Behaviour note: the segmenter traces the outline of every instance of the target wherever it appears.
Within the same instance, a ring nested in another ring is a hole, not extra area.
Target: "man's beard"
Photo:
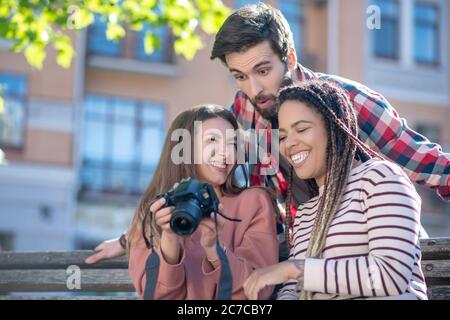
[[[258,106],[256,101],[260,100],[263,96],[261,95],[262,96],[258,96],[254,99],[250,99],[250,101],[254,107],[259,113],[262,117],[270,121],[273,121],[278,118],[277,106],[276,101],[276,97],[272,95],[264,95],[264,99],[273,99],[274,103],[274,105],[268,108],[264,109],[263,109]]]
[[[256,110],[260,113],[263,118],[272,122],[273,123],[278,122],[278,112],[277,97],[273,95],[269,94],[268,95],[264,94],[260,94],[253,99],[250,99],[250,101]],[[286,86],[293,84],[293,82],[289,74],[287,72],[281,81],[280,88],[281,89]],[[264,109],[258,107],[257,102],[266,100],[270,99],[274,101],[274,105],[268,108]]]

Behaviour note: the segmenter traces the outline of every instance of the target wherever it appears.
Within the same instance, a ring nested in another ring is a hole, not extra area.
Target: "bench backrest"
[[[0,252],[0,295],[13,292],[66,292],[71,293],[68,297],[72,295],[80,295],[80,298],[88,298],[94,294],[100,293],[105,297],[123,298],[134,297],[134,289],[128,273],[128,263],[125,256],[118,258],[102,261],[93,265],[83,263],[86,258],[91,255],[93,251],[73,251],[71,252]]]

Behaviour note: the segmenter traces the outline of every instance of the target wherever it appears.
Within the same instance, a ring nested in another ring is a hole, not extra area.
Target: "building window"
[[[294,0],[279,0],[279,8],[282,13],[285,17],[289,25],[293,35],[294,45],[296,51],[297,57],[301,57],[302,53],[303,35],[304,13],[304,7],[302,1]]]
[[[7,147],[20,147],[23,145],[24,135],[24,126],[25,104],[27,93],[27,81],[25,76],[13,74],[0,73],[0,85],[2,94],[4,101],[4,112],[0,114],[0,145]]]
[[[392,59],[396,60],[399,58],[400,28],[400,13],[399,15],[400,8],[398,0],[375,0],[374,4],[380,8],[381,12],[381,29],[375,30],[374,43],[374,52],[376,57]]]
[[[415,31],[415,46],[414,50],[416,62],[421,63],[438,65],[439,61],[439,8],[435,4],[416,2],[414,11]]]
[[[123,39],[117,42],[107,39],[106,34],[107,23],[102,16],[96,15],[93,23],[89,28],[87,50],[88,48],[88,53],[97,55],[108,56],[121,56]]]
[[[85,98],[85,110],[83,134],[83,149],[82,191],[105,192],[136,194],[143,192],[150,182],[158,161],[163,144],[165,131],[164,127],[165,117],[164,109],[162,105],[117,98],[112,98],[92,95]]]
[[[154,28],[147,26],[137,33],[137,38],[135,54],[136,52],[136,58],[143,61],[163,63],[171,63],[171,41],[169,41],[169,29],[166,27]],[[161,43],[161,47],[158,49],[155,48],[154,52],[150,55],[145,54],[145,50],[144,41],[146,32],[150,30],[154,30],[155,34],[160,37]]]

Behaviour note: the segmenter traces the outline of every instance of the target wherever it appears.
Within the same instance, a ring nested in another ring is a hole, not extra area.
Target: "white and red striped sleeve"
[[[420,213],[421,201],[411,182],[402,171],[383,162],[366,173],[364,177],[364,188],[368,191],[364,201],[365,213],[367,217],[367,225],[369,253],[365,256],[345,256],[328,259],[315,259],[307,258],[305,264],[304,289],[313,292],[364,297],[376,297],[401,295],[407,292],[413,273],[414,265],[420,258],[420,249],[418,239],[420,220]]]

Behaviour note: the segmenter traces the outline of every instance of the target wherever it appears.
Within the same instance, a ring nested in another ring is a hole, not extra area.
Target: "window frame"
[[[400,0],[376,0],[371,2],[378,6],[377,1],[386,1],[395,3],[397,10],[396,18],[391,15],[385,16],[381,11],[381,24],[383,29],[383,24],[386,21],[393,23],[396,23],[396,27],[394,29],[395,34],[394,35],[394,44],[395,46],[393,55],[383,54],[377,51],[377,43],[376,34],[373,35],[372,45],[373,55],[376,59],[383,59],[391,61],[399,61],[401,56],[401,18],[402,20],[401,13],[402,10]],[[382,30],[378,30],[375,32],[379,32]]]
[[[95,22],[103,17],[95,15],[94,19],[95,19],[93,23],[88,27],[87,38],[86,51],[88,55],[92,55],[106,57],[113,57],[118,58],[123,57],[124,53],[124,45],[125,43],[124,38],[120,39],[117,43],[112,40],[107,40],[106,34],[107,26],[108,22],[100,20],[100,22]],[[95,32],[101,32],[101,33],[109,44],[117,44],[118,48],[118,52],[114,54],[110,54],[100,53],[93,50],[90,45],[91,38],[95,29],[99,29]]]
[[[146,55],[143,42],[145,37],[145,33],[150,28],[146,29],[145,27],[140,31],[136,31],[135,40],[133,44],[133,56],[137,61],[147,63],[152,63],[174,65],[174,49],[173,51],[174,38],[171,31],[167,26],[167,30],[165,36],[161,38],[161,47],[158,49],[155,48],[155,51],[150,55]],[[159,50],[162,55],[162,61],[154,60],[150,57]],[[139,48],[142,44],[143,51],[140,52]]]
[[[112,144],[105,143],[111,146],[105,152],[102,160],[90,160],[88,167],[101,170],[101,189],[93,188],[86,184],[84,177],[87,160],[83,148],[81,152],[80,193],[80,197],[89,198],[96,194],[107,195],[123,195],[132,197],[141,195],[145,188],[141,189],[138,184],[138,189],[129,188],[128,182],[125,186],[125,190],[121,190],[114,188],[111,179],[111,172],[115,170],[125,170],[131,172],[134,180],[139,181],[142,179],[142,175],[149,171],[154,173],[158,164],[156,160],[154,164],[147,167],[143,164],[142,159],[136,156],[138,146],[133,147],[134,154],[132,161],[126,163],[125,165],[115,160],[112,151]],[[125,100],[133,104],[134,112],[134,116],[132,121],[133,127],[139,131],[133,133],[142,139],[143,128],[152,128],[156,127],[164,135],[166,132],[166,126],[167,110],[165,106],[162,102],[136,99],[124,97],[93,93],[87,93],[84,98],[84,105],[89,98],[99,98],[107,102],[107,106],[118,102],[117,101]],[[142,114],[146,104],[154,105],[152,106],[161,110],[163,115],[163,122],[151,121],[145,126],[142,125]],[[102,115],[102,122],[106,124],[110,123],[110,126],[105,126],[105,132],[106,136],[112,137],[116,129],[114,125],[121,122],[116,119],[117,115],[112,110]],[[86,110],[84,108],[83,124],[86,124],[91,115],[86,114]],[[83,127],[83,139],[86,139],[85,127]],[[123,165],[125,169],[117,169]],[[163,140],[161,147],[163,147]]]
[[[450,79],[447,71],[450,66],[448,59],[446,59],[449,53],[448,49],[449,21],[444,18],[444,14],[449,10],[450,3],[446,0],[420,0],[429,3],[436,3],[441,9],[440,15],[441,31],[439,36],[440,46],[439,52],[440,62],[440,66],[420,64],[414,61],[414,0],[401,0],[401,31],[402,37],[401,42],[400,59],[396,61],[392,60],[379,58],[374,55],[373,40],[374,30],[367,28],[364,34],[364,60],[367,66],[363,71],[363,80],[366,85],[394,99],[412,103],[432,104],[440,108],[444,108],[448,107],[450,96],[448,92],[448,87]],[[374,4],[374,0],[365,0],[367,6]]]
[[[441,8],[439,4],[435,2],[429,2],[425,1],[415,0],[414,2],[414,6],[413,29],[414,37],[413,60],[417,65],[437,67],[441,65],[441,20]],[[435,32],[434,34],[436,42],[435,51],[435,55],[436,59],[432,62],[419,60],[416,55],[415,44],[417,40],[415,34],[418,22],[415,13],[416,7],[419,5],[423,5],[432,7],[435,11],[437,19],[433,24],[428,21],[419,21],[423,24],[427,24],[427,26],[431,26]]]
[[[27,75],[18,73],[6,72],[0,72],[0,75],[13,76],[17,76],[22,77],[25,82],[26,89],[23,96],[19,94],[13,93],[6,93],[4,90],[2,95],[5,105],[8,98],[13,98],[19,100],[22,105],[23,111],[23,116],[20,130],[22,139],[20,145],[17,146],[12,144],[4,143],[3,140],[0,140],[0,149],[7,151],[23,151],[26,145],[27,136],[26,138],[28,116],[29,118],[29,96],[28,92],[29,80]]]
[[[305,4],[303,0],[278,0],[278,4],[277,6],[280,11],[283,15],[290,26],[290,18],[296,18],[298,22],[300,27],[300,31],[301,39],[295,39],[295,36],[291,29],[294,45],[298,59],[303,55],[304,51],[304,47],[303,43],[305,38]],[[298,5],[300,10],[294,13],[286,13],[281,10],[281,2],[289,2]]]

